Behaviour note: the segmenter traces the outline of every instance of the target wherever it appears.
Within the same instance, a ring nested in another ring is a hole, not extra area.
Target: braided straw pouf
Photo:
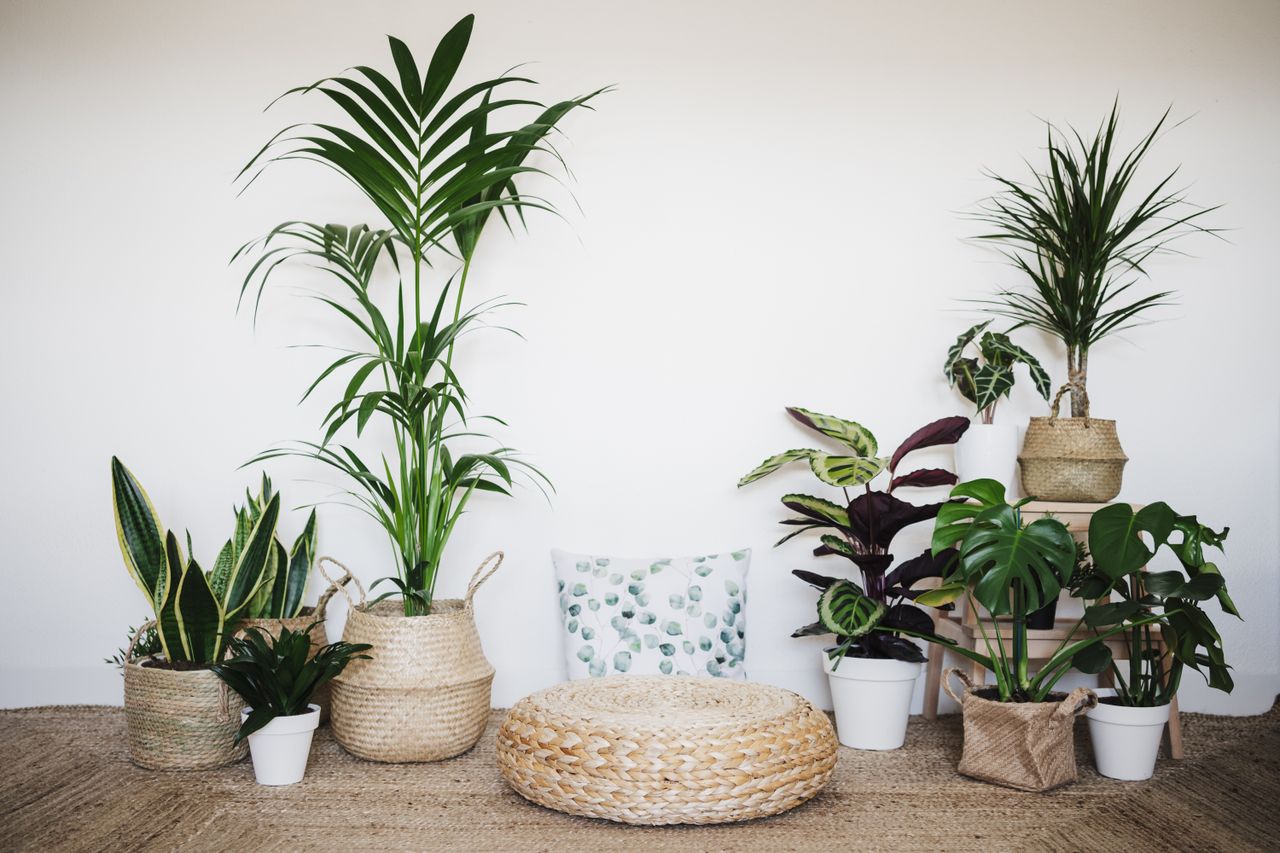
[[[517,793],[533,802],[562,812],[634,824],[712,824],[746,820],[784,812],[810,799],[827,783],[835,768],[838,746],[829,718],[796,694],[766,685],[706,678],[658,676],[614,677],[567,682],[524,698],[509,711],[496,737],[500,774]]]

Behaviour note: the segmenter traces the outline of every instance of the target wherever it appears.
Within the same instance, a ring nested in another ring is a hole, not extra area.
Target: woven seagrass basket
[[[1051,416],[1030,418],[1019,460],[1024,494],[1045,501],[1083,502],[1108,502],[1119,494],[1127,458],[1119,442],[1115,421],[1089,417],[1087,394],[1084,398],[1084,418],[1059,418],[1060,403],[1064,393],[1073,387],[1069,382],[1053,399]]]
[[[332,683],[331,725],[335,738],[350,753],[364,759],[387,762],[428,762],[454,757],[472,748],[483,734],[489,715],[493,668],[485,658],[473,617],[472,602],[476,591],[500,566],[504,555],[499,551],[483,561],[470,584],[464,600],[435,599],[430,615],[406,617],[397,601],[364,605],[365,591],[356,579],[361,602],[353,601],[343,635],[345,642],[372,644],[371,660],[354,660]]]
[[[301,634],[310,628],[310,654],[314,655],[320,648],[327,644],[324,622],[328,603],[341,587],[351,580],[349,573],[333,582],[319,600],[314,608],[305,606],[297,617],[254,619],[244,619],[237,625],[237,636],[243,636],[248,628],[257,628],[274,639],[278,637],[282,627]],[[320,722],[326,722],[330,716],[331,688],[329,684],[325,684],[314,692],[311,702],[320,706]]]
[[[1074,720],[1098,704],[1096,694],[1087,688],[1078,688],[1068,695],[1054,694],[1054,701],[1016,703],[994,701],[978,694],[984,689],[976,686],[958,669],[951,668],[944,674],[943,685],[948,695],[962,706],[964,739],[962,755],[958,768],[961,774],[1016,789],[1037,792],[1047,791],[1075,781],[1077,777],[1074,744]],[[951,689],[950,680],[954,675],[965,685],[960,696]]]
[[[838,744],[830,720],[799,695],[771,686],[747,682],[675,676],[615,676],[568,682],[525,697],[509,711],[496,737],[500,774],[518,794],[536,804],[570,814],[640,825],[727,823],[782,813],[814,797],[830,779],[837,761]]]
[[[137,641],[155,622],[150,622],[140,628],[125,655],[124,676],[124,697],[129,757],[136,765],[153,770],[199,770],[219,767],[244,759],[248,749],[247,742],[235,745],[235,736],[240,724],[240,712],[244,705],[241,699],[209,670],[180,671],[142,666],[142,661],[133,657]]]

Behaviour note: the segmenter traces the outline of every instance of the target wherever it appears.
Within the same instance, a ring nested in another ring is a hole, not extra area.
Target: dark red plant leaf
[[[900,628],[927,634],[934,634],[934,623],[931,617],[917,606],[909,604],[898,604],[888,609],[879,624],[888,628]]]
[[[918,556],[900,564],[887,575],[886,581],[889,586],[906,590],[922,579],[943,577],[956,558],[957,552],[953,549],[948,549],[935,556],[927,549]]]
[[[962,416],[952,416],[937,420],[920,428],[902,442],[892,456],[889,468],[891,474],[896,471],[897,465],[905,455],[916,450],[928,447],[955,443],[971,425],[969,418]]]
[[[839,579],[803,570],[792,570],[792,574],[804,581],[819,589],[825,590]]]
[[[958,481],[957,475],[944,469],[936,468],[929,469],[919,469],[895,478],[891,482],[889,488],[890,492],[903,486],[926,487],[948,485],[955,485]]]
[[[904,527],[936,517],[943,503],[937,503],[918,506],[899,499],[889,493],[881,491],[860,493],[848,506],[850,533],[870,551],[888,551],[894,538]]]
[[[866,654],[860,656],[875,658],[888,658],[913,663],[923,663],[926,659],[920,648],[914,643],[906,639],[878,631],[875,631],[860,639]]]

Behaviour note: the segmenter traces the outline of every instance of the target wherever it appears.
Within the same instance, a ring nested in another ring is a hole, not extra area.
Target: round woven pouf
[[[837,741],[830,720],[799,695],[766,685],[709,678],[657,676],[617,676],[568,682],[524,698],[509,711],[496,737],[500,774],[517,793],[534,803],[566,813],[634,824],[712,824],[746,820],[784,812],[812,798],[829,780],[837,760]]]

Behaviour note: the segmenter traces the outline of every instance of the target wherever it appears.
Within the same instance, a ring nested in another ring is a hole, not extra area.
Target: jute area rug
[[[1161,760],[1153,781],[1127,784],[1099,778],[1092,769],[1084,722],[1075,730],[1082,778],[1075,784],[1043,796],[1016,792],[959,777],[955,771],[961,745],[958,716],[932,723],[913,717],[904,749],[887,754],[841,749],[836,777],[820,796],[788,814],[748,823],[713,827],[637,828],[566,816],[527,803],[505,787],[495,770],[493,733],[501,712],[495,712],[484,740],[466,756],[437,764],[391,765],[363,762],[344,753],[324,727],[317,735],[306,780],[297,786],[275,789],[256,786],[249,761],[217,771],[160,774],[135,768],[125,757],[123,713],[117,708],[52,707],[0,712],[0,752],[4,763],[0,788],[0,849],[51,851],[227,850],[232,851],[362,850],[483,851],[652,851],[1011,850],[1231,851],[1280,849],[1280,708],[1252,719],[1183,715],[1188,758],[1178,762]]]

